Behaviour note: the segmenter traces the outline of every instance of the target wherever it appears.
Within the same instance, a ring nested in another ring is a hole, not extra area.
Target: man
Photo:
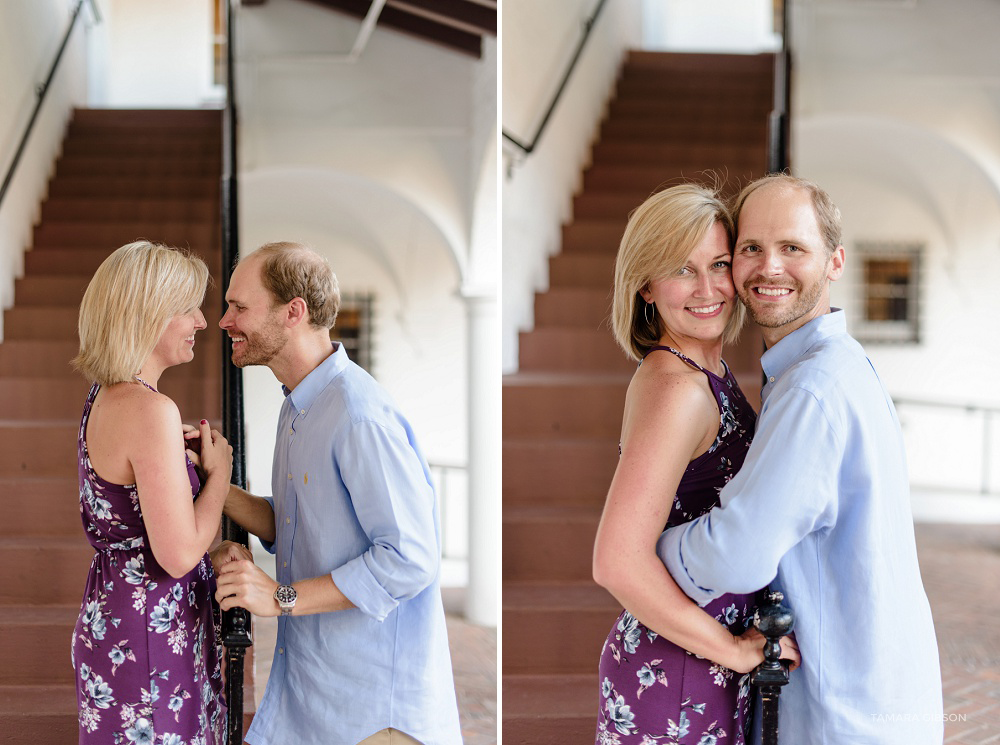
[[[919,574],[910,507],[904,447],[893,404],[860,345],[847,334],[843,311],[829,308],[829,283],[841,277],[845,258],[838,211],[827,194],[813,184],[784,175],[770,175],[745,187],[734,208],[738,234],[733,259],[733,277],[737,292],[762,330],[767,349],[760,361],[767,377],[755,438],[742,469],[722,491],[720,506],[701,518],[663,533],[657,549],[678,585],[700,605],[725,592],[749,592],[766,585],[783,592],[795,615],[795,633],[803,662],[780,698],[781,741],[801,745],[881,744],[940,745],[943,735],[940,669],[931,615]]]
[[[336,279],[324,259],[298,243],[268,244],[238,263],[225,298],[229,308],[219,324],[232,338],[232,362],[238,366],[267,365],[282,384],[286,397],[279,418],[272,473],[273,499],[263,499],[233,486],[224,512],[256,536],[276,555],[277,582],[248,560],[232,560],[219,570],[217,597],[223,609],[239,605],[259,616],[279,616],[276,650],[264,697],[246,739],[254,745],[334,745],[376,744],[460,745],[461,738],[438,575],[440,551],[435,497],[426,464],[408,424],[384,390],[329,339],[341,301]]]

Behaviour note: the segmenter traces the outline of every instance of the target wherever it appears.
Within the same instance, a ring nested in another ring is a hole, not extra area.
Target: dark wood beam
[[[417,37],[437,43],[451,49],[481,59],[482,49],[482,39],[480,35],[471,33],[404,12],[392,7],[384,7],[379,19],[379,25],[387,28],[391,28]],[[310,2],[360,18],[365,17],[371,4],[369,0],[308,0]]]
[[[466,28],[471,27],[475,32],[486,33],[496,36],[497,30],[497,11],[466,0],[388,0],[389,6],[418,15],[423,15],[443,24]],[[451,21],[458,22],[454,25]]]

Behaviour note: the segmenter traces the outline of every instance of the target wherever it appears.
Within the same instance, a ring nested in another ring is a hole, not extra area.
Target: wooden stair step
[[[75,686],[71,682],[63,685],[27,685],[13,684],[0,686],[0,743],[31,743],[35,745],[63,745],[77,741],[79,736],[77,703]],[[64,643],[64,666],[69,667],[68,638]]]
[[[503,745],[552,745],[556,743],[589,743],[594,739],[601,700],[596,664],[593,673],[579,674],[554,673],[530,675],[503,674],[502,679],[503,711]]]
[[[79,489],[77,476],[57,478],[27,477],[9,478],[0,478],[0,494],[17,496],[4,502],[4,531],[7,536],[50,536],[75,537],[84,535],[79,507]]]
[[[616,248],[612,252],[608,249],[614,230],[609,231],[580,246],[581,250],[570,253],[564,252],[549,258],[549,281],[551,287],[585,287],[612,291]],[[622,219],[619,229],[619,241],[626,222]]]
[[[191,197],[171,199],[125,198],[74,198],[58,197],[47,200],[42,207],[42,221],[66,221],[97,222],[149,220],[153,221],[206,222],[218,219],[220,205],[217,199],[211,196],[197,199]]]
[[[670,142],[682,141],[688,146],[743,143],[754,146],[767,139],[767,119],[752,122],[721,120],[705,117],[694,117],[689,114],[683,118],[647,119],[624,120],[620,118],[606,122],[601,129],[601,141],[637,140],[654,144],[659,141]]]
[[[603,253],[610,259],[612,272],[608,279],[613,278],[614,259],[617,253],[627,221],[628,212],[616,217],[578,218],[562,227],[562,244],[564,253],[591,252]],[[632,207],[638,207],[638,203]]]
[[[535,306],[535,317],[536,327],[575,327],[611,331],[612,300],[610,291],[598,289],[554,287],[547,292],[536,295]]]
[[[140,198],[147,199],[204,198],[218,199],[220,190],[218,179],[208,179],[198,176],[160,177],[156,174],[140,174],[129,177],[125,176],[95,178],[84,175],[59,178],[52,181],[49,187],[49,198],[81,197],[86,198],[106,197],[111,198]]]
[[[504,507],[527,504],[546,505],[568,504],[602,506],[618,461],[617,437],[609,438],[542,440],[531,438],[513,440],[505,439],[502,446],[502,491]]]
[[[62,153],[65,158],[81,157],[122,158],[208,158],[214,161],[221,161],[221,138],[159,139],[155,138],[143,139],[125,139],[120,137],[111,136],[103,138],[93,137],[87,139],[73,138],[66,141]]]
[[[39,613],[48,612],[37,606],[75,606],[78,611],[83,593],[86,577],[95,552],[87,540],[82,527],[75,536],[0,536],[0,606],[36,606],[31,609]],[[9,623],[12,617],[9,609],[4,609],[0,615],[0,626]],[[9,633],[1,633],[0,637],[11,637]],[[67,632],[62,639],[69,640]]]
[[[41,249],[73,247],[77,250],[96,249],[104,248],[108,253],[125,244],[143,239],[179,246],[189,246],[200,254],[205,255],[220,241],[218,220],[172,221],[153,220],[99,223],[72,221],[61,221],[57,223],[40,225],[34,229],[34,249],[25,258]]]
[[[4,312],[4,337],[12,340],[23,339],[76,339],[77,331],[78,309],[73,307],[35,307],[13,308]]]
[[[737,177],[744,178],[764,169],[766,158],[766,142],[762,140],[757,148],[753,149],[744,144],[729,145],[722,143],[685,145],[681,143],[666,144],[635,142],[627,140],[599,141],[591,151],[594,164],[613,163],[618,165],[633,164],[654,165],[679,169],[684,173],[693,176],[699,172],[712,170],[719,171],[727,170]]]
[[[503,618],[502,637],[504,654],[503,674],[533,674],[558,672],[596,675],[604,640],[622,609],[616,600],[602,588],[591,582],[508,582],[503,585]]]
[[[32,306],[48,306],[63,305],[78,308],[90,278],[82,275],[76,276],[40,276],[32,274],[15,280],[15,308],[22,308]]]
[[[77,437],[79,426],[79,417],[75,421],[25,422],[7,419],[0,420],[0,478],[9,478],[17,476],[48,477],[68,477],[77,475]]]
[[[522,439],[533,437],[556,438],[575,437],[618,437],[621,426],[625,395],[631,376],[627,373],[600,375],[530,374],[524,372],[504,377],[502,398],[503,416],[503,437]]]
[[[615,97],[609,103],[605,121],[610,122],[619,120],[642,121],[675,117],[689,117],[707,120],[718,120],[723,119],[753,124],[759,121],[767,122],[773,106],[770,100],[763,100],[755,98],[736,101],[718,98],[707,98],[694,92],[666,97]]]
[[[502,574],[504,581],[557,581],[588,582],[592,576],[592,556],[597,527],[601,516],[601,509],[594,506],[547,506],[526,505],[505,507],[503,511],[502,534]]]
[[[0,666],[0,687],[18,683],[29,685],[73,684],[75,671],[70,663],[70,647],[73,629],[78,618],[86,573],[86,569],[81,577],[74,577],[79,581],[74,602],[63,605],[15,605],[0,606],[0,654],[4,660],[4,665]]]
[[[584,174],[583,189],[577,198],[597,196],[607,196],[634,201],[633,208],[639,205],[650,194],[681,182],[695,180],[711,184],[712,178],[698,178],[698,174],[686,174],[683,169],[664,165],[602,163],[591,166]]]
[[[218,181],[220,170],[220,162],[211,158],[172,158],[168,157],[152,159],[138,157],[132,158],[111,159],[96,157],[74,157],[60,158],[56,165],[56,178],[70,177],[115,178],[134,176],[195,177],[208,179],[214,176]]]
[[[221,127],[222,117],[222,109],[157,109],[147,108],[135,109],[113,108],[75,108],[73,115],[73,124],[82,125],[125,128],[133,131],[143,127]]]
[[[634,373],[636,366],[635,362],[627,358],[608,330],[595,330],[560,327],[534,329],[530,332],[520,332],[519,353],[520,370],[527,372],[609,372]]]
[[[762,74],[771,74],[773,70],[773,54],[767,53],[758,54],[678,52],[655,52],[639,50],[629,50],[626,59],[626,67],[654,70],[660,73],[672,73],[711,70],[730,72],[748,71],[752,70]]]

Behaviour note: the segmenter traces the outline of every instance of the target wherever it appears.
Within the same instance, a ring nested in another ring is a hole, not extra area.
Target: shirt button
[[[290,481],[292,478],[292,474],[288,472],[287,477]]]
[[[301,411],[300,409],[300,414],[304,416],[306,413],[306,412],[303,408]]]
[[[287,568],[288,564],[287,561],[285,562],[283,562],[283,567],[286,568]]]
[[[284,652],[283,648],[279,648],[279,654],[283,654]]]
[[[294,429],[290,428],[289,431],[289,436],[294,435]]]
[[[775,382],[775,378],[772,376],[770,377],[769,378],[769,382],[771,382],[771,383]]]
[[[289,524],[290,522],[290,517],[286,517],[286,524]]]

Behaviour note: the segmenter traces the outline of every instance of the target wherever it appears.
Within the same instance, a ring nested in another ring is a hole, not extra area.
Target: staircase
[[[750,179],[763,175],[766,167],[766,125],[772,98],[773,56],[672,54],[632,52],[628,57],[574,206],[574,220],[562,229],[562,252],[550,259],[550,290],[535,297],[535,330],[520,334],[518,373],[505,377],[503,391],[503,727],[505,745],[580,745],[594,741],[599,705],[598,663],[603,641],[622,606],[591,580],[591,551],[603,503],[614,471],[626,389],[635,367],[616,345],[609,327],[614,260],[629,212],[654,191],[684,179],[704,181],[707,168],[726,178],[725,193],[732,194]],[[725,356],[752,404],[759,401],[761,337],[750,330]]]
[[[76,110],[25,261],[24,278],[16,280],[14,307],[4,313],[4,338],[0,346],[0,499],[3,505],[0,527],[0,688],[0,743],[66,744],[77,740],[76,702],[70,643],[93,550],[85,539],[79,511],[76,454],[77,431],[89,384],[67,364],[78,350],[76,327],[79,303],[90,277],[104,258],[117,247],[140,238],[190,248],[206,259],[215,280],[203,307],[209,328],[199,334],[195,361],[166,371],[160,389],[175,400],[186,423],[208,418],[217,427],[221,416],[221,335],[215,322],[221,314],[219,184],[221,149],[221,115],[220,111]],[[245,696],[252,710],[252,687]]]

